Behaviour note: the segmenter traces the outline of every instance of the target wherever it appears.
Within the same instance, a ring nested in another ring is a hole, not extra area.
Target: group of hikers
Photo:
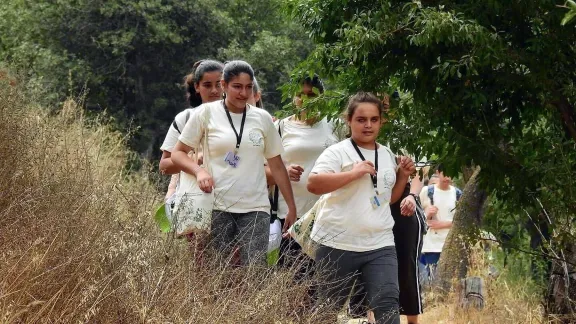
[[[176,116],[162,145],[161,173],[173,175],[165,198],[169,210],[174,205],[180,174],[194,176],[199,190],[215,195],[210,226],[210,242],[215,250],[226,255],[237,254],[239,265],[266,265],[271,222],[279,218],[284,235],[280,244],[280,266],[289,264],[288,257],[301,255],[301,248],[286,232],[321,199],[310,237],[318,244],[314,258],[305,262],[306,270],[318,269],[325,284],[319,284],[313,292],[316,305],[336,314],[348,303],[348,315],[354,317],[367,317],[374,323],[400,323],[399,315],[406,315],[409,323],[418,323],[418,317],[422,312],[421,281],[433,278],[434,270],[452,221],[456,202],[461,194],[439,164],[430,180],[421,178],[411,157],[403,155],[397,156],[386,146],[377,142],[388,106],[388,98],[361,91],[350,97],[342,117],[349,134],[344,134],[336,123],[300,108],[300,113],[276,121],[263,107],[262,95],[251,66],[243,61],[231,61],[224,64],[213,60],[203,60],[194,64],[192,73],[186,76],[184,82],[190,107]],[[301,79],[301,91],[294,96],[294,104],[302,108],[302,100],[313,98],[325,90],[320,78],[315,75]],[[209,157],[210,168],[205,165]]]

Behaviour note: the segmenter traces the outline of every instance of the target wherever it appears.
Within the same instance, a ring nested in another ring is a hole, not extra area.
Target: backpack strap
[[[181,134],[181,131],[178,126],[176,122],[176,120],[174,120],[172,124],[172,126],[176,129],[179,134]],[[190,117],[190,110],[188,110],[186,111],[185,124],[186,124]]]
[[[434,205],[434,197],[433,199],[434,193],[434,185],[429,185],[427,191],[428,199],[429,197],[431,205]]]
[[[273,196],[273,198],[271,202],[271,223],[275,221],[274,220],[278,218],[277,214],[278,210],[279,193],[279,189],[277,185],[275,185]],[[278,133],[280,136],[281,139],[282,137],[282,133],[281,128],[283,124],[283,120],[280,120],[278,124]]]
[[[462,190],[458,189],[460,188],[455,188],[456,192],[456,202],[457,200],[458,202],[461,197],[463,193]]]

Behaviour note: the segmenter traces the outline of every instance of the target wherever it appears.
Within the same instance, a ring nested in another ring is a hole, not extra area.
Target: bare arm
[[[286,202],[288,207],[288,213],[285,220],[283,231],[285,231],[295,222],[296,218],[296,208],[292,189],[288,174],[280,155],[269,159],[267,159],[269,168],[274,180]]]
[[[336,173],[310,173],[308,179],[307,187],[308,191],[316,195],[320,195],[332,192],[341,188],[355,180],[357,180],[357,176],[351,170],[346,172]]]
[[[307,188],[309,192],[319,195],[335,191],[360,178],[366,174],[370,174],[374,175],[376,172],[372,163],[368,161],[364,161],[357,163],[353,166],[352,170],[338,173],[311,173],[308,178]]]
[[[396,178],[396,182],[392,190],[391,200],[390,203],[394,203],[400,199],[404,191],[406,185],[408,181],[409,177],[415,170],[415,166],[413,162],[410,157],[404,156],[400,156],[397,158],[398,164],[398,169]]]
[[[175,174],[171,176],[171,180],[169,184],[165,199],[166,200],[168,200],[176,190],[177,185],[179,178],[179,174]]]
[[[392,190],[391,199],[390,204],[396,203],[401,198],[404,191],[407,183],[408,181],[408,177],[403,174],[402,170],[398,169],[396,176],[396,182]]]
[[[172,161],[171,156],[171,152],[165,151],[163,151],[161,159],[159,164],[159,168],[162,174],[176,174],[180,172],[180,170]]]
[[[274,180],[274,178],[271,171],[269,166],[267,164],[263,167],[265,167],[265,171],[267,184],[268,186],[272,186],[276,184]]]
[[[201,190],[208,193],[211,192],[214,186],[213,180],[210,174],[205,169],[201,168],[195,160],[191,158],[188,154],[192,149],[190,146],[188,146],[180,141],[178,141],[172,153],[171,157],[173,164],[177,167],[182,171],[192,175],[196,176],[198,184]]]

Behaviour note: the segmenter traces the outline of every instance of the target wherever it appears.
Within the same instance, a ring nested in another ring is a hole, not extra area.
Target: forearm
[[[412,180],[410,184],[410,193],[415,195],[418,196],[419,196],[423,186],[423,184],[418,174],[416,174],[416,175]]]
[[[445,220],[447,221],[440,221],[440,222],[439,226],[440,225],[439,229],[448,229],[452,227],[453,222],[449,220]]]
[[[196,171],[200,168],[198,164],[190,157],[188,156],[187,152],[180,150],[174,150],[171,156],[172,163],[180,170],[187,173],[192,175],[196,175]]]
[[[273,180],[279,189],[287,205],[289,210],[296,212],[296,208],[293,193],[292,188],[288,174],[284,164],[279,156],[268,160],[268,168],[271,174]]]
[[[307,188],[309,192],[314,194],[319,195],[335,191],[343,187],[356,179],[353,173],[349,171],[348,172],[332,173],[320,173],[322,174],[311,173],[308,178]]]
[[[392,190],[391,199],[390,204],[394,204],[396,202],[401,198],[404,191],[406,187],[406,185],[408,181],[408,176],[403,175],[401,172],[397,172],[396,178],[396,182]]]
[[[270,167],[267,165],[265,165],[265,170],[267,185],[270,186],[275,185],[276,183],[272,174]]]
[[[162,157],[159,164],[159,168],[162,173],[170,175],[179,173],[181,169],[177,167],[173,162],[171,158],[171,154],[166,157]]]

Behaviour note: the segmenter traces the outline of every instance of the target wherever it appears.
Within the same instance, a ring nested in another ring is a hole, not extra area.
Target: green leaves
[[[572,21],[576,16],[576,2],[575,2],[571,0],[567,0],[566,2],[566,6],[569,10],[565,15],[561,22],[561,25],[564,26]]]
[[[482,166],[481,184],[505,202],[510,210],[519,210],[523,206],[533,206],[536,196],[559,220],[561,215],[574,215],[563,201],[572,201],[574,182],[557,179],[576,179],[576,171],[565,166],[576,165],[576,146],[563,124],[568,110],[574,117],[576,68],[576,35],[573,28],[561,27],[558,23],[565,13],[549,1],[513,2],[492,1],[486,2],[442,1],[443,6],[418,2],[401,3],[383,2],[381,6],[367,5],[364,1],[312,0],[291,0],[289,10],[318,44],[307,60],[298,66],[294,74],[314,72],[326,79],[331,89],[325,95],[309,102],[307,108],[328,116],[336,116],[344,107],[348,96],[360,90],[391,94],[397,91],[400,96],[392,99],[389,120],[380,133],[382,142],[389,143],[393,150],[406,149],[418,158],[435,156],[449,168],[449,173],[456,174],[462,166],[473,163]],[[285,85],[283,89],[285,99],[289,100],[298,85]],[[563,172],[560,178],[552,171],[555,165],[561,165]],[[568,103],[562,111],[558,106],[561,102]],[[571,1],[567,6],[575,7]]]
[[[162,203],[156,210],[156,211],[154,215],[154,219],[159,227],[162,233],[166,233],[170,232],[171,228],[171,224],[167,216],[166,209],[166,204]]]

